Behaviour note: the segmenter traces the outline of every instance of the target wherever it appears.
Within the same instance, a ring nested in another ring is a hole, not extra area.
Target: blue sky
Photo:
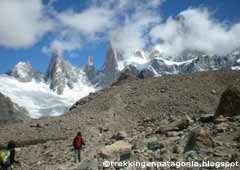
[[[93,56],[96,67],[100,69],[104,61],[107,47],[110,40],[117,40],[116,46],[123,46],[122,49],[126,49],[125,42],[132,42],[129,48],[144,48],[149,44],[153,44],[158,41],[148,42],[146,38],[142,39],[142,33],[154,35],[153,39],[166,38],[156,36],[163,26],[158,27],[158,25],[166,22],[165,26],[172,21],[168,21],[169,17],[174,17],[191,8],[196,9],[200,9],[205,8],[211,16],[211,23],[218,25],[215,30],[223,29],[228,32],[231,26],[240,22],[240,14],[239,10],[240,0],[161,0],[153,0],[149,3],[138,1],[124,0],[125,4],[115,3],[111,0],[107,1],[91,0],[43,0],[22,0],[25,2],[20,4],[18,0],[2,0],[0,3],[0,60],[0,73],[5,72],[19,61],[30,61],[34,68],[42,72],[45,71],[50,60],[52,50],[59,49],[64,52],[65,58],[75,65],[81,65],[85,63],[88,56]],[[126,31],[130,30],[129,37]],[[144,22],[141,17],[144,16]],[[225,24],[230,26],[221,26]],[[219,37],[220,33],[215,35]],[[123,39],[126,37],[130,39]]]

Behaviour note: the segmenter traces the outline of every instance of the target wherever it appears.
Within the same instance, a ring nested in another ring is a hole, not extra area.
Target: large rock
[[[142,70],[141,70],[139,74],[136,76],[141,79],[152,77],[156,76],[155,75],[154,71],[151,69],[144,69]]]
[[[129,68],[125,69],[122,71],[121,72],[117,80],[112,83],[113,87],[115,85],[119,85],[123,83],[125,83],[125,81],[130,80],[130,81],[133,80],[137,79],[137,73],[135,73],[135,70],[134,72],[132,67],[134,66],[131,67],[127,67]]]
[[[185,117],[185,118],[178,120],[175,121],[171,123],[169,123],[165,125],[159,129],[160,132],[158,133],[167,134],[168,132],[181,131],[188,128],[190,124],[190,120],[189,119]]]
[[[108,145],[102,148],[99,153],[102,158],[105,159],[114,159],[112,160],[126,159],[130,157],[131,153],[131,148],[132,148],[131,144],[128,143],[122,140],[120,141],[118,141],[110,145]]]
[[[189,151],[190,150],[200,150],[205,148],[205,149],[214,147],[214,142],[211,137],[207,128],[204,128],[200,127],[195,129],[191,132],[187,143],[185,147],[185,152]]]
[[[117,140],[122,140],[126,139],[128,135],[127,134],[125,131],[119,131],[119,132],[113,135],[112,138],[112,139]]]
[[[161,143],[160,142],[157,137],[154,137],[147,139],[146,142],[147,147],[149,150],[156,151],[156,150],[164,148],[164,145]]]
[[[223,93],[221,97],[219,105],[215,114],[216,118],[217,117],[220,115],[227,117],[231,117],[233,116],[240,115],[240,86],[236,84],[236,85],[231,86],[226,89]]]

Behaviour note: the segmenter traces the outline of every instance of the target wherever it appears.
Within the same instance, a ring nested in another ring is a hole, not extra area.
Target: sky
[[[85,63],[88,56],[92,56],[96,66],[99,70],[103,65],[106,53],[109,43],[116,49],[125,54],[126,58],[130,55],[137,49],[150,49],[155,46],[162,52],[172,56],[177,56],[186,49],[191,49],[200,50],[210,54],[215,54],[224,55],[239,47],[240,47],[240,14],[239,10],[240,0],[103,0],[0,0],[0,73],[5,72],[12,68],[18,61],[30,61],[35,69],[40,71],[45,72],[51,57],[52,52],[57,50],[62,52],[65,58],[75,65],[79,66]]]

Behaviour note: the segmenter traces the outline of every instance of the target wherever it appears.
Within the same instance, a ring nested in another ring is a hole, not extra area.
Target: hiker
[[[13,164],[15,163],[19,163],[19,162],[15,160],[15,148],[16,146],[14,141],[9,141],[9,142],[6,149],[2,149],[0,152],[0,165],[2,169],[2,170],[6,170],[10,169]]]
[[[75,158],[75,162],[79,161],[80,163],[81,159],[81,153],[82,145],[85,145],[84,141],[82,137],[81,132],[78,132],[76,137],[74,138],[73,143]]]

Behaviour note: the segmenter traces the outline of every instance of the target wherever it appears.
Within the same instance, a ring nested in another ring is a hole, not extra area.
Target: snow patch
[[[180,65],[192,63],[193,61],[197,59],[197,57],[189,60],[188,60],[180,62],[173,61],[171,60],[167,60],[162,58],[158,58],[158,59],[163,61],[165,64],[169,66],[174,65],[180,66]]]
[[[234,66],[230,68],[233,70],[240,70],[240,66]]]

